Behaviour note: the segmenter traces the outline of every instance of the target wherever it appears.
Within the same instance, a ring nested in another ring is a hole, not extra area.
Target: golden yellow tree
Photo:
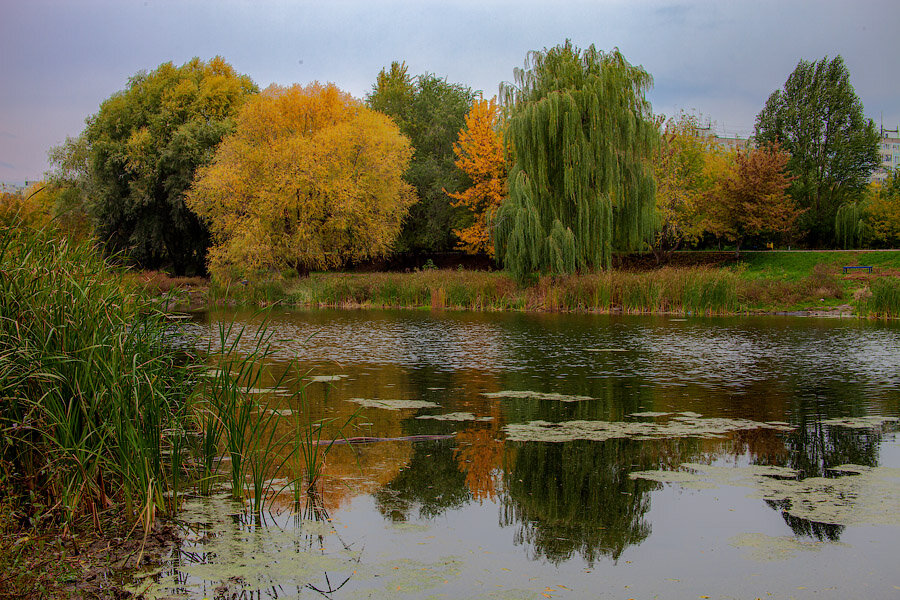
[[[374,111],[331,84],[323,85],[316,82],[307,86],[271,87],[247,102],[238,115],[235,133],[222,141],[210,166],[200,170],[188,195],[188,206],[209,221],[215,244],[208,255],[211,274],[221,280],[291,268],[303,273],[386,255],[399,232],[402,221],[415,197],[412,188],[401,179],[413,153],[407,140],[389,118]]]
[[[499,110],[495,98],[488,100],[476,99],[465,118],[465,125],[454,145],[454,152],[457,157],[455,165],[471,179],[473,185],[462,192],[449,194],[455,201],[454,206],[467,208],[472,213],[472,224],[465,228],[452,230],[460,240],[459,247],[469,254],[494,254],[493,237],[490,224],[493,213],[498,209],[506,195],[507,170],[506,165],[506,146],[498,126]]]
[[[874,238],[888,245],[896,244],[900,239],[900,174],[894,172],[881,184],[874,184],[870,185],[869,198],[865,210]]]
[[[682,113],[679,118],[666,121],[662,129],[659,145],[654,154],[654,173],[657,181],[656,206],[659,226],[651,246],[658,263],[664,257],[668,257],[685,243],[696,242],[703,233],[703,221],[700,207],[703,198],[710,188],[712,179],[708,175],[708,158],[712,151],[709,141],[700,136],[698,119],[694,116]]]

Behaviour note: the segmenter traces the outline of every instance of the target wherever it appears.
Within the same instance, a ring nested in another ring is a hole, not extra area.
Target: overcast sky
[[[370,88],[379,70],[394,60],[405,60],[412,75],[429,72],[491,95],[523,62],[528,51],[553,46],[569,38],[579,47],[619,48],[630,62],[642,65],[656,81],[649,96],[654,112],[670,115],[683,109],[713,120],[721,134],[749,136],[756,116],[770,93],[781,86],[800,59],[815,60],[842,54],[867,116],[896,129],[900,123],[900,5],[896,0],[778,0],[686,2],[596,0],[592,2],[532,1],[324,0],[285,2],[222,0],[0,0],[0,182],[39,178],[47,168],[46,150],[83,130],[85,118],[97,112],[102,101],[125,86],[130,75],[168,61],[181,64],[195,56],[206,60],[218,54],[260,85],[330,81],[361,99]]]

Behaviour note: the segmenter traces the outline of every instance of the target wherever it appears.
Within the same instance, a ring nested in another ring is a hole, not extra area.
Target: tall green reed
[[[99,526],[98,512],[121,500],[129,514],[150,504],[165,510],[175,477],[163,455],[172,451],[173,441],[166,431],[181,431],[179,424],[188,407],[191,388],[184,359],[171,343],[172,333],[159,307],[126,281],[122,272],[112,268],[89,243],[73,241],[48,229],[33,229],[11,218],[0,224],[0,423],[6,441],[0,456],[5,478],[21,488],[38,492],[67,526],[80,514],[90,514]]]
[[[900,278],[892,277],[884,277],[872,281],[869,285],[869,295],[863,296],[858,304],[858,310],[860,314],[882,318],[895,318],[900,317]]]

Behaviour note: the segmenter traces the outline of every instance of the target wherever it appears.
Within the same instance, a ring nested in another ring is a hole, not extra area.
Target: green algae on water
[[[881,428],[889,424],[897,423],[900,419],[899,417],[876,416],[863,416],[861,417],[851,417],[826,419],[822,421],[823,424],[856,429],[876,429]]]
[[[705,418],[695,413],[680,413],[671,420],[661,423],[657,422],[591,421],[578,420],[555,423],[543,421],[506,425],[504,429],[509,441],[530,442],[565,442],[577,440],[602,441],[627,438],[644,440],[689,437],[708,439],[723,438],[727,434],[737,431],[761,429],[770,429],[782,431],[792,430],[790,426],[773,425],[746,419],[712,418]]]
[[[365,408],[378,408],[388,410],[394,410],[417,409],[438,407],[439,405],[433,402],[417,400],[387,399],[348,398],[349,401],[356,403]]]
[[[290,396],[291,394],[290,390],[283,388],[276,387],[272,388],[260,388],[248,387],[241,390],[248,395],[263,395],[286,396]]]
[[[453,413],[449,413],[433,415],[420,415],[414,418],[419,419],[424,419],[448,421],[470,421],[485,422],[492,421],[494,417],[488,416],[479,417],[471,413],[465,412],[455,412]]]
[[[762,562],[781,560],[792,558],[801,552],[819,551],[827,543],[819,540],[801,540],[791,536],[771,536],[760,533],[748,533],[732,537],[728,540],[730,545],[737,548],[746,548],[748,552],[748,557],[754,560]],[[829,542],[828,545],[847,545],[837,542]]]
[[[310,382],[333,382],[348,378],[349,376],[345,374],[338,374],[336,375],[320,375],[310,376],[309,379]]]
[[[546,400],[551,400],[563,402],[576,402],[593,400],[593,397],[574,395],[566,395],[555,393],[550,393],[530,391],[511,391],[489,392],[483,392],[482,395],[489,398],[525,399]]]
[[[744,486],[752,489],[750,496],[779,504],[783,511],[794,517],[814,522],[838,525],[900,525],[900,469],[846,464],[829,469],[836,476],[799,479],[800,473],[793,469],[775,466],[752,465],[747,467],[716,466],[691,463],[685,463],[680,466],[687,471],[638,471],[630,473],[629,477],[692,487]]]

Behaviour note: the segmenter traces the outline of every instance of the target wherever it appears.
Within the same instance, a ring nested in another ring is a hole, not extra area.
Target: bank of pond
[[[536,276],[526,283],[517,283],[505,272],[458,269],[419,269],[409,272],[338,272],[314,273],[303,278],[274,272],[253,278],[213,283],[201,304],[261,305],[274,304],[304,308],[324,307],[363,308],[424,308],[487,311],[530,311],[708,315],[828,312],[835,315],[895,318],[900,314],[900,251],[882,252],[791,252],[747,254],[740,260],[733,259],[726,264],[703,265],[697,266],[676,266],[637,270],[614,269],[596,273]],[[869,266],[873,269],[847,269],[843,266]]]

